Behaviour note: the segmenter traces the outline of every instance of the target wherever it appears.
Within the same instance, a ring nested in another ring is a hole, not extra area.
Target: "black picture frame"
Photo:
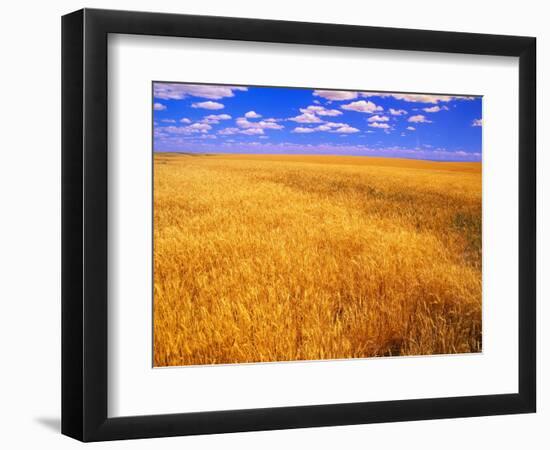
[[[83,441],[92,441],[342,425],[536,412],[536,59],[536,38],[528,37],[446,32],[234,18],[84,9],[62,17],[62,433]],[[505,394],[255,409],[109,418],[107,414],[108,388],[107,359],[107,197],[107,36],[112,33],[351,47],[510,56],[519,57],[519,289],[517,293],[519,312],[519,392]]]

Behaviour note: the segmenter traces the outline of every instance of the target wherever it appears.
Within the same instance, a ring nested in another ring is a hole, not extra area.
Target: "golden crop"
[[[418,355],[481,352],[481,163],[450,163],[347,156],[221,155],[156,154],[154,161],[154,366],[161,366],[352,358],[397,355]]]

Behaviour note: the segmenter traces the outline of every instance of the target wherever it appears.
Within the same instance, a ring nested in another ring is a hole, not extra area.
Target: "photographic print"
[[[475,353],[482,350],[482,97],[465,93],[461,95],[256,86],[219,85],[156,81],[152,83],[153,157],[153,361],[155,367]]]

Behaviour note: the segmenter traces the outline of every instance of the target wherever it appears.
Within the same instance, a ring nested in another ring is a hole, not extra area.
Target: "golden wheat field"
[[[399,159],[341,156],[221,155],[155,154],[154,159],[154,366],[165,366],[444,354],[481,351],[482,332],[481,313],[481,164],[418,161]]]

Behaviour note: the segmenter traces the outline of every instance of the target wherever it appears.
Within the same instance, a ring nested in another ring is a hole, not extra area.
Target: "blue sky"
[[[216,85],[154,82],[153,86],[154,152],[319,154],[380,156],[453,161],[480,161],[482,149],[482,99],[478,96],[468,96],[290,88]]]

